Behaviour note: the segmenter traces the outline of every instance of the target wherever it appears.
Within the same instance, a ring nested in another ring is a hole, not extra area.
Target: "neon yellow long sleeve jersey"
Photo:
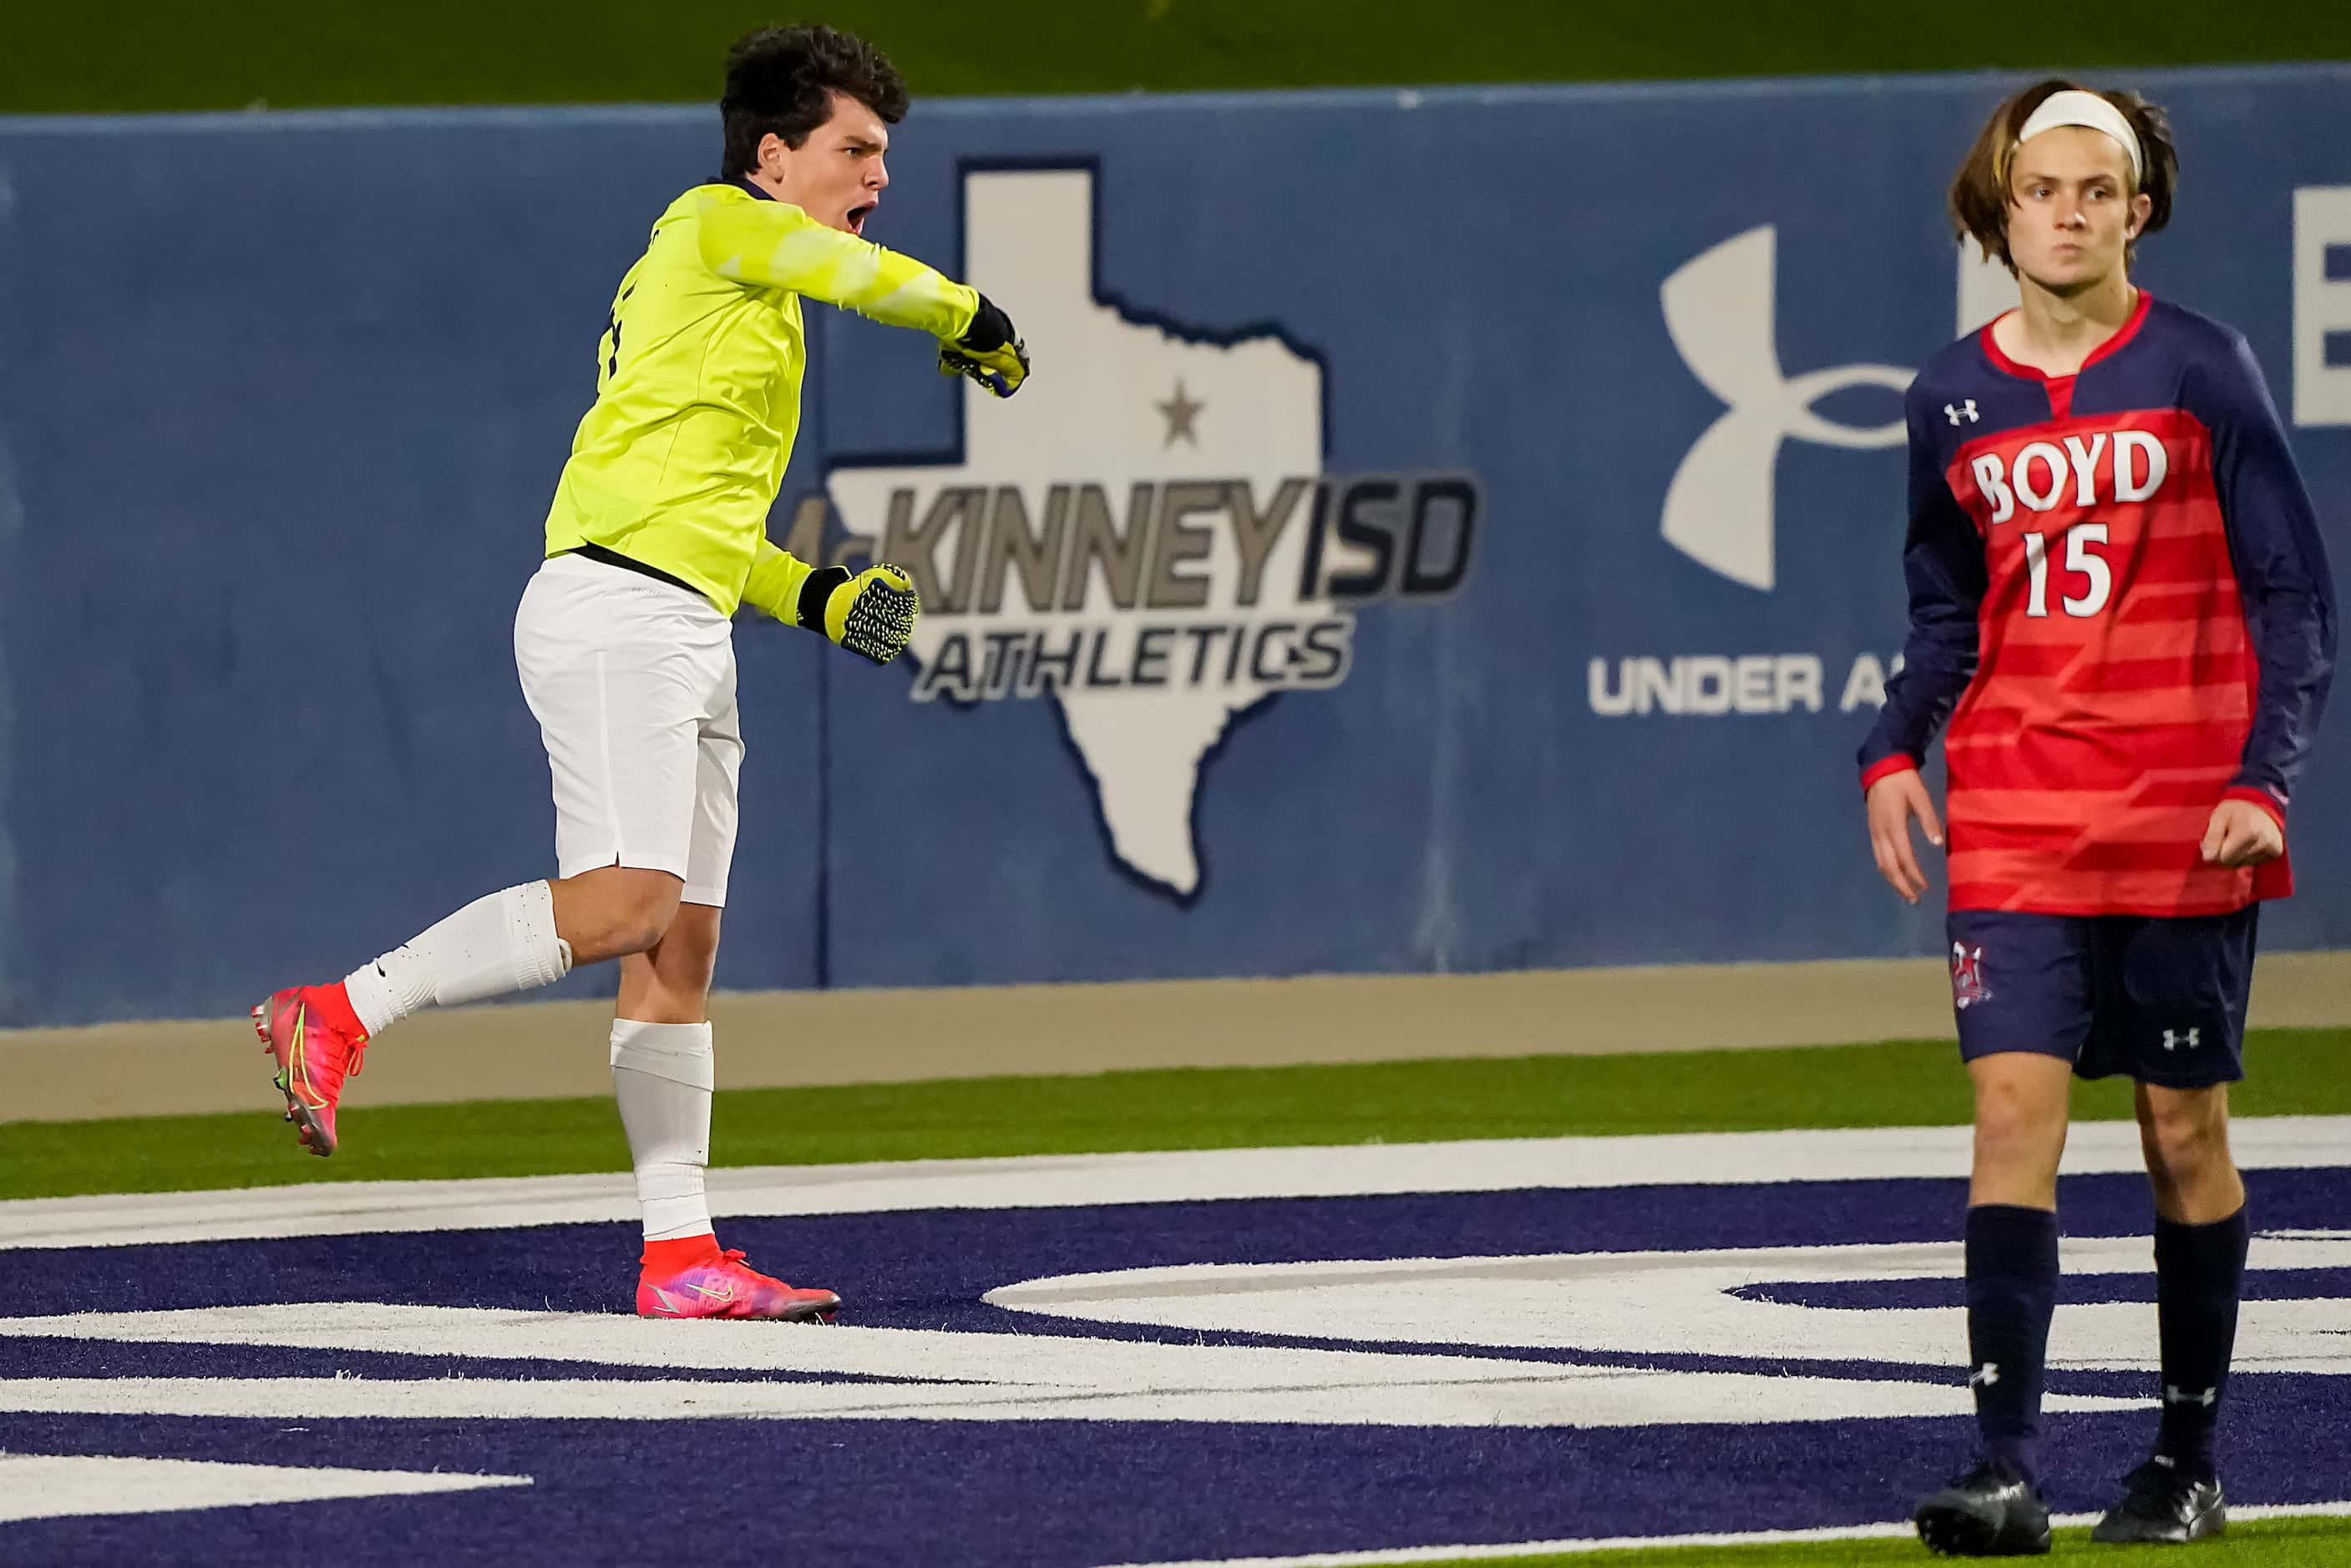
[[[729,616],[743,603],[793,622],[799,588],[810,568],[768,541],[765,523],[779,491],[799,427],[806,349],[802,295],[951,341],[967,332],[977,308],[977,293],[916,261],[818,223],[799,208],[737,183],[708,183],[685,192],[655,222],[647,250],[622,279],[599,349],[596,401],[580,421],[546,523],[548,555],[596,544],[688,582]]]

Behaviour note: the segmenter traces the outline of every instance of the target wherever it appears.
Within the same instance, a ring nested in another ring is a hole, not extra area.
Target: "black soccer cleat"
[[[2185,1543],[2222,1535],[2226,1527],[2226,1503],[2217,1478],[2194,1479],[2182,1475],[2168,1459],[2159,1455],[2138,1466],[2125,1478],[2123,1498],[2108,1510],[2091,1532],[2093,1542],[2110,1543]]]
[[[1919,1502],[1913,1518],[1921,1541],[1935,1553],[1976,1557],[2046,1554],[2050,1550],[2051,1537],[2047,1505],[2032,1484],[2004,1465],[1988,1459]]]

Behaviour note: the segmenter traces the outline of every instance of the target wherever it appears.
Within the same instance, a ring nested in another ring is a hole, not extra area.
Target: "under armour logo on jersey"
[[[2163,1048],[2167,1051],[2173,1051],[2183,1046],[2191,1050],[2199,1048],[2200,1044],[2200,1028],[2190,1028],[2185,1032],[2184,1036],[2170,1029],[2163,1030]]]
[[[2195,1395],[2188,1395],[2176,1386],[2167,1384],[2164,1390],[2165,1403],[2170,1405],[2198,1405],[2208,1407],[2217,1404],[2218,1387],[2209,1387]]]
[[[1791,438],[1839,448],[1874,449],[1901,446],[1907,433],[1903,420],[1870,428],[1836,423],[1812,411],[1813,404],[1832,393],[1860,385],[1899,392],[1910,385],[1914,372],[1888,365],[1859,364],[1824,369],[1790,379],[1782,370],[1776,347],[1776,228],[1764,224],[1723,242],[1680,266],[1661,286],[1663,311],[1670,337],[1692,374],[1729,409],[1691,446],[1668,485],[1660,528],[1667,542],[1705,566],[1742,585],[1769,591],[1775,583],[1773,474],[1781,444]]]
[[[1970,1387],[1990,1387],[2001,1379],[1997,1364],[1988,1362],[1970,1375],[1968,1381]]]
[[[1948,403],[1944,407],[1944,410],[1951,425],[1956,427],[1961,424],[1963,420],[1968,423],[1977,422],[1980,418],[1975,400],[1968,399],[1956,405]]]

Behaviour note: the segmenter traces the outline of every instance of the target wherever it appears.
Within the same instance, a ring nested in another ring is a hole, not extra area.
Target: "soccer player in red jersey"
[[[1918,763],[1947,717],[1949,926],[1959,1036],[1976,1096],[1965,1271],[1971,1378],[1983,1449],[1971,1469],[1918,1505],[1919,1533],[1936,1550],[1974,1556],[2045,1552],[2049,1528],[2034,1470],[2045,1345],[2058,1273],[2056,1176],[2066,1131],[2070,1076],[2130,1075],[2154,1196],[2162,1402],[2156,1448],[2095,1529],[2101,1541],[2187,1541],[2220,1532],[2226,1516],[2212,1451],[2249,1237],[2242,1184],[2227,1148],[2227,1084],[2241,1076],[2241,1051],[2260,901],[2291,891],[2286,834],[2291,794],[2325,703],[2337,638],[2332,585],[2314,513],[2253,355],[2236,331],[2136,287],[2127,274],[2136,242],[2168,219],[2179,162],[2166,116],[2137,96],[2048,80],[2008,99],[1990,118],[1949,192],[1955,226],[2017,275],[2022,306],[1938,353],[1908,389],[1909,521],[1904,556],[1911,618],[1903,670],[1859,758],[1877,868],[1912,903],[1926,890],[1910,829],[1946,845]]]

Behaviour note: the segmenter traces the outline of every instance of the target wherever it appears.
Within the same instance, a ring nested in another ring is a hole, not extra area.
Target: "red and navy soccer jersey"
[[[1861,756],[1865,784],[1917,762],[1948,715],[1949,907],[2076,915],[2180,916],[2227,912],[2292,891],[2287,861],[2237,870],[2204,865],[2199,849],[2211,812],[2225,796],[2254,801],[2282,823],[2326,695],[2337,635],[2332,583],[2313,511],[2255,359],[2233,329],[2142,293],[2131,320],[2074,375],[2056,379],[2007,358],[1987,327],[1938,353],[1907,391],[1911,510],[1904,561],[1912,612],[1904,665]]]

